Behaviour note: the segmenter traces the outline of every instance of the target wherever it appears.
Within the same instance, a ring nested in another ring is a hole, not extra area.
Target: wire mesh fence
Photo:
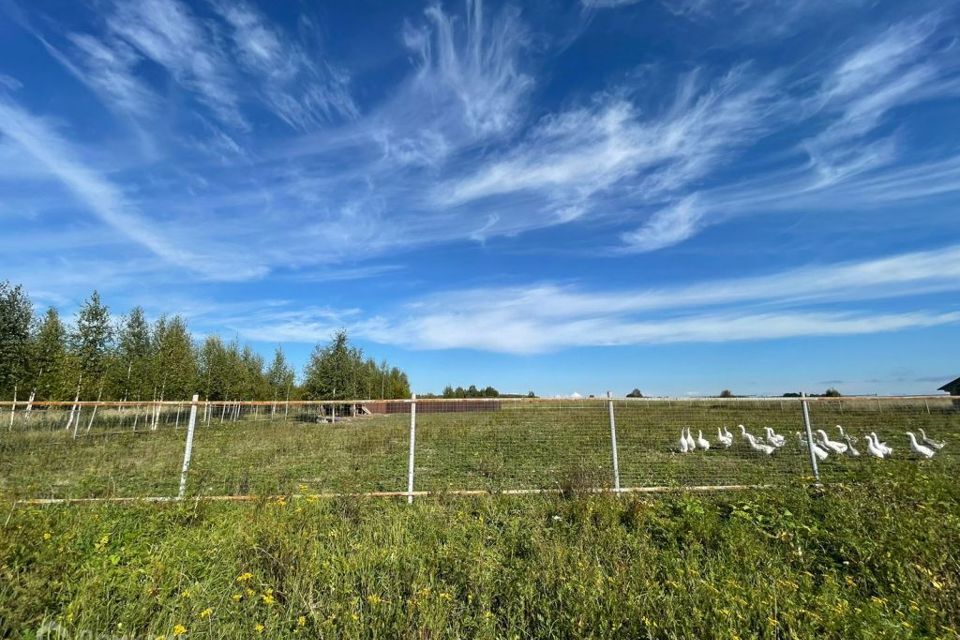
[[[507,399],[287,402],[162,402],[0,403],[0,496],[16,500],[313,494],[372,494],[405,495],[445,492],[616,491],[784,485],[789,483],[863,481],[917,462],[956,468],[960,437],[960,401],[941,396],[901,398],[571,399]]]

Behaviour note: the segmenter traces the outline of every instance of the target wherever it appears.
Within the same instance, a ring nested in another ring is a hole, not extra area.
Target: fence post
[[[17,393],[18,389],[16,385],[15,386],[13,396],[13,402],[11,406],[10,421],[9,426],[9,430],[12,431],[14,423],[15,414],[15,410],[17,402]]]
[[[199,394],[194,394],[192,398],[185,446],[183,463],[180,480],[178,495],[178,500],[185,497],[187,485],[188,472],[191,459],[196,418]]]
[[[608,404],[609,421],[611,436],[612,456],[614,480],[614,491],[619,498],[621,491],[617,441],[615,417],[613,400],[610,391],[607,392]]]
[[[95,404],[89,421],[86,430],[87,433],[89,433],[91,429],[95,419],[99,406],[102,396],[103,384],[101,381],[101,385],[98,393],[97,400],[97,404]]]
[[[414,393],[411,397],[409,452],[408,473],[408,477],[407,500],[408,504],[412,504],[414,497],[413,493],[414,489],[415,441],[416,443],[416,394]]]
[[[801,401],[805,428],[807,439],[807,446],[809,457],[816,483],[820,484],[820,479],[816,455],[813,450],[814,444],[811,425],[809,417],[808,406],[805,393],[801,392]]]

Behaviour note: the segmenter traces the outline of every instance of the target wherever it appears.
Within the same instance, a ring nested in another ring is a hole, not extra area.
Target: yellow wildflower
[[[369,604],[374,605],[380,604],[383,600],[379,595],[375,594],[371,594],[366,597]]]
[[[266,605],[271,606],[274,604],[275,600],[273,596],[269,593],[266,593],[261,596],[263,601]]]
[[[179,636],[183,635],[187,632],[187,628],[180,624],[176,624],[173,629],[173,636]]]
[[[265,628],[263,624],[259,623],[257,623],[254,628],[257,634],[262,634]]]
[[[211,616],[213,612],[212,608],[208,607],[199,613],[201,619],[207,618]]]
[[[306,624],[306,620],[305,616],[301,615],[297,617],[297,626],[300,627],[304,627]]]
[[[236,578],[237,583],[242,583],[247,582],[253,578],[253,573],[245,572]]]
[[[43,539],[46,540],[50,540],[52,536],[49,532],[45,532],[43,535]]]
[[[231,597],[233,601],[237,602],[241,600],[243,596],[242,595],[241,593],[234,593]]]

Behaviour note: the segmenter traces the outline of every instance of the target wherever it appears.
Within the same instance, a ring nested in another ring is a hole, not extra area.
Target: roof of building
[[[947,383],[937,390],[945,391],[951,393],[957,390],[960,390],[960,376],[954,380]]]

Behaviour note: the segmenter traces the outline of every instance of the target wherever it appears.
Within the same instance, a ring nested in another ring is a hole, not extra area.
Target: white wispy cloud
[[[720,342],[779,339],[808,336],[832,336],[865,334],[960,323],[960,313],[920,312],[880,314],[854,313],[746,313],[704,314],[648,321],[625,318],[574,318],[547,323],[526,317],[487,310],[480,315],[436,314],[413,318],[399,325],[388,324],[356,327],[358,333],[376,341],[423,349],[469,349],[519,354],[529,354],[577,347],[634,345],[691,342]]]
[[[221,2],[213,5],[229,26],[233,48],[246,71],[258,79],[264,101],[275,114],[295,129],[308,130],[337,118],[356,118],[360,112],[349,91],[349,74],[327,61],[311,57],[297,42],[281,32],[253,7],[243,2]]]
[[[834,69],[823,78],[820,89],[811,100],[818,113],[830,117],[830,122],[823,130],[802,144],[810,156],[813,166],[824,182],[831,183],[851,175],[893,162],[896,157],[893,138],[887,137],[869,140],[864,138],[883,124],[891,111],[909,104],[958,93],[960,88],[955,75],[958,69],[954,56],[940,51],[932,41],[938,33],[942,18],[934,13],[911,22],[896,24],[849,52]]]
[[[740,66],[706,87],[697,73],[688,74],[680,79],[673,102],[656,116],[642,114],[630,101],[615,95],[599,97],[594,105],[545,117],[517,148],[460,178],[444,182],[435,189],[435,200],[444,205],[460,205],[484,198],[522,193],[539,195],[560,220],[567,221],[590,211],[592,198],[631,178],[628,188],[635,204],[659,203],[728,162],[740,150],[756,142],[775,124],[780,108],[773,96],[774,79],[756,76]]]
[[[528,95],[534,84],[533,78],[521,69],[521,57],[530,45],[530,36],[516,8],[507,5],[491,16],[486,12],[482,0],[466,0],[463,16],[450,15],[438,4],[430,5],[424,13],[425,22],[405,24],[402,33],[403,44],[415,57],[415,67],[411,76],[400,85],[395,93],[373,116],[369,125],[372,137],[382,145],[384,155],[402,165],[436,166],[458,150],[488,139],[501,137],[514,131],[524,119]]]
[[[518,353],[535,353],[572,347],[679,342],[707,342],[770,339],[816,335],[850,335],[959,323],[960,312],[915,310],[893,313],[854,309],[826,309],[822,306],[960,291],[960,244],[937,250],[902,254],[862,261],[812,266],[759,277],[707,281],[668,288],[632,289],[597,291],[549,283],[526,286],[482,288],[443,292],[414,300],[388,313],[366,318],[355,308],[342,313],[329,309],[274,309],[229,325],[250,339],[313,342],[324,340],[334,328],[345,327],[363,339],[421,349],[472,349]]]
[[[11,101],[0,96],[0,131],[44,167],[96,216],[105,223],[169,262],[202,273],[231,278],[228,271],[239,266],[233,264],[224,271],[221,265],[185,250],[154,227],[114,184],[84,163],[69,143],[46,122],[28,113]],[[249,267],[236,272],[237,277],[247,277],[251,273]]]
[[[808,161],[785,171],[759,172],[749,180],[702,191],[688,181],[677,180],[678,193],[685,184],[690,194],[655,212],[640,229],[621,235],[629,251],[652,251],[677,244],[695,236],[701,229],[736,217],[795,210],[862,209],[909,199],[959,191],[960,185],[950,178],[957,160],[952,158],[916,164],[901,162],[903,155],[897,132],[879,134],[897,109],[915,103],[960,94],[960,65],[949,49],[935,43],[944,23],[941,15],[929,14],[913,21],[895,24],[872,38],[847,46],[836,63],[819,77],[819,88],[811,95],[791,94],[785,82],[775,88],[779,113],[792,115],[778,125],[814,127],[816,133],[802,138],[799,144]]]
[[[160,101],[152,89],[136,75],[135,67],[144,60],[133,49],[121,41],[113,41],[108,45],[96,38],[85,34],[71,34],[70,39],[73,45],[77,63],[72,62],[67,56],[47,43],[48,49],[80,79],[103,96],[108,104],[117,108],[120,112],[139,117],[146,117],[154,113]]]
[[[220,50],[215,47],[212,36],[186,5],[176,0],[145,0],[135,3],[118,3],[106,20],[112,34],[133,46],[144,56],[166,69],[176,81],[196,94],[222,121],[240,129],[246,129],[249,125],[239,106],[239,98],[231,82],[234,76],[231,65]]]
[[[482,0],[466,0],[463,29],[459,29],[458,21],[445,13],[439,5],[434,5],[425,10],[431,26],[419,29],[409,28],[404,33],[405,44],[419,56],[419,65],[415,78],[416,87],[425,94],[434,93],[442,100],[445,94],[459,102],[465,123],[478,135],[505,131],[516,124],[521,97],[532,87],[533,79],[518,70],[518,55],[527,44],[528,37],[515,9],[508,6],[488,22],[484,15],[484,6]]]
[[[239,252],[257,256],[255,269],[223,270],[227,277],[258,276],[266,269],[328,268],[355,260],[356,247],[377,258],[434,244],[471,240],[485,243],[578,220],[578,249],[624,254],[660,250],[695,238],[701,230],[731,218],[799,211],[859,211],[960,192],[960,157],[944,157],[944,149],[904,157],[910,131],[895,120],[899,107],[950,94],[957,81],[954,56],[944,38],[949,20],[936,15],[858,32],[856,37],[823,47],[812,68],[788,59],[780,69],[740,62],[731,68],[712,59],[693,73],[628,73],[587,97],[572,90],[553,111],[540,116],[534,82],[550,83],[544,35],[514,7],[493,10],[476,0],[459,7],[435,5],[394,27],[396,55],[408,56],[409,71],[362,108],[350,98],[350,79],[316,47],[282,29],[251,3],[216,2],[196,8],[178,0],[149,0],[142,3],[103,3],[103,31],[80,34],[65,27],[57,45],[80,76],[117,110],[133,114],[177,150],[169,157],[111,174],[113,192],[135,195],[140,217],[164,222],[147,226],[157,237],[199,237],[210,262],[234,263]],[[254,139],[266,108],[298,132]],[[120,156],[128,150],[114,139],[111,148],[70,148],[71,158]],[[175,101],[184,111],[164,110]]]
[[[359,110],[350,93],[350,75],[312,50],[309,54],[296,38],[274,26],[252,6],[243,2],[212,2],[219,20],[199,17],[191,7],[179,0],[148,0],[136,3],[116,2],[105,6],[106,31],[99,33],[67,33],[64,46],[56,46],[33,25],[24,24],[69,71],[96,92],[110,108],[146,123],[156,119],[157,112],[169,99],[151,87],[146,79],[148,62],[162,67],[183,91],[207,107],[220,125],[244,133],[253,126],[245,112],[250,105],[261,105],[296,130],[308,130],[338,119],[350,119],[358,116]],[[222,131],[210,141],[214,144],[231,134]]]
[[[660,210],[653,214],[640,228],[622,235],[622,239],[626,245],[627,249],[640,252],[651,251],[677,244],[694,235],[699,229],[700,221],[704,214],[703,208],[699,206],[696,196],[692,195],[670,206]]]

